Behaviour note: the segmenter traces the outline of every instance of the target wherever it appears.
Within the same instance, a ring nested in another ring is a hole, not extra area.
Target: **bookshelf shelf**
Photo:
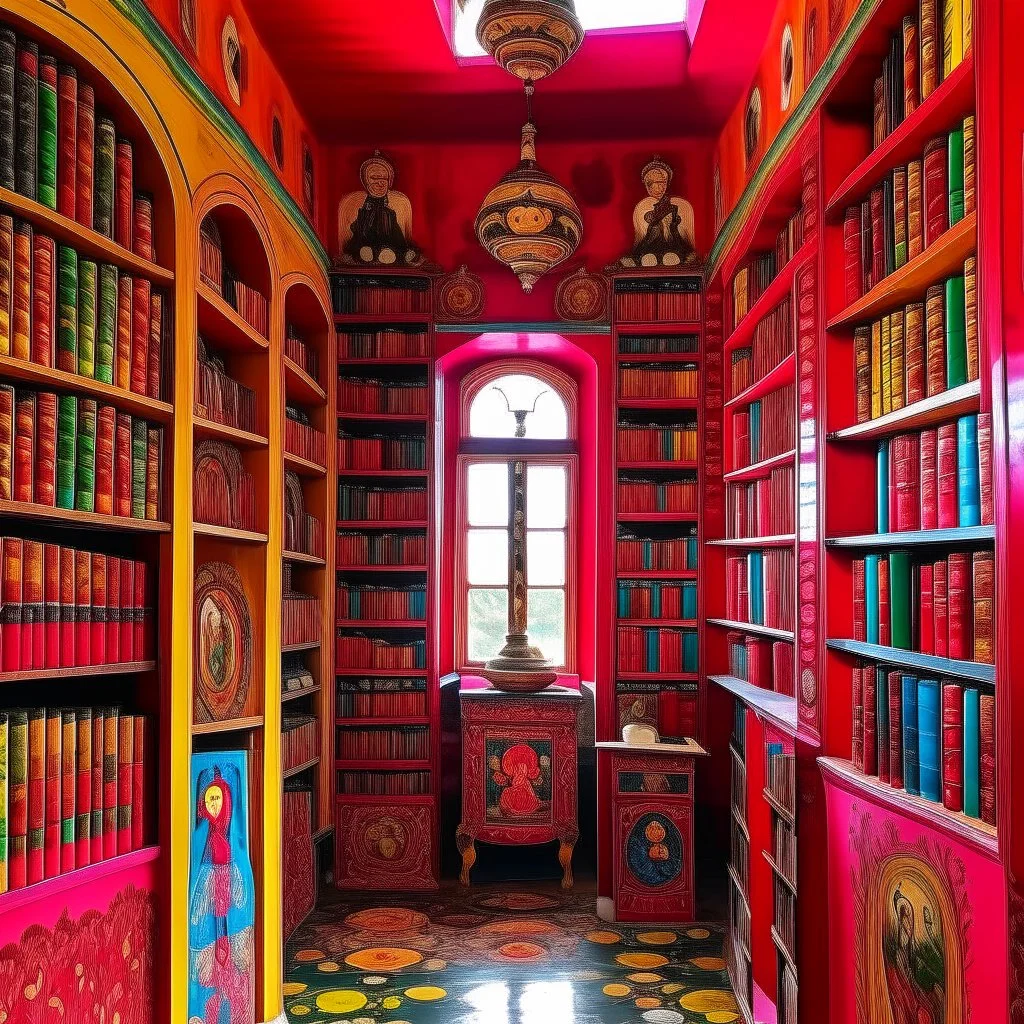
[[[671,321],[659,322],[619,320],[616,325],[616,334],[620,336],[628,336],[651,334],[659,336],[685,334],[701,334],[703,330],[703,321]],[[658,275],[663,277],[667,276],[664,270],[659,270]]]
[[[368,478],[377,477],[398,479],[403,478],[424,478],[429,476],[429,471],[425,469],[357,469],[346,468],[337,470],[338,477],[364,477]]]
[[[617,516],[618,522],[682,523],[694,522],[699,519],[699,512],[620,512]]]
[[[282,551],[282,557],[284,561],[318,567],[325,567],[327,563],[326,559],[320,556],[313,555],[302,552],[287,550]]]
[[[377,519],[359,520],[343,520],[339,519],[336,526],[340,530],[364,530],[371,529],[376,530],[415,529],[423,530],[427,528],[429,524],[426,520],[381,520]]]
[[[695,672],[681,672],[677,673],[665,672],[639,672],[617,671],[615,676],[619,681],[648,682],[652,681],[669,682],[696,682],[699,678],[699,674]]]
[[[204,523],[196,521],[193,525],[193,531],[196,535],[216,538],[246,544],[266,544],[268,539],[267,534],[263,533]]]
[[[980,380],[975,380],[914,403],[892,413],[829,433],[829,441],[868,441],[884,438],[900,432],[917,430],[973,412],[977,412],[980,406]]]
[[[420,564],[381,564],[377,565],[369,564],[339,564],[335,567],[337,572],[363,572],[367,573],[388,572],[423,573],[427,571],[427,566]]]
[[[281,697],[281,702],[286,703],[321,692],[321,685],[315,685],[313,686],[300,688],[295,690],[283,691]]]
[[[319,764],[320,760],[318,756],[290,768],[283,769],[282,776],[285,780],[303,772],[315,767]]]
[[[658,626],[680,628],[696,629],[699,624],[697,619],[659,619],[655,618],[641,619],[629,618],[620,616],[618,619],[619,625],[640,626],[649,626],[653,627]]]
[[[850,304],[828,323],[828,330],[835,330],[871,320],[888,311],[899,308],[910,302],[922,299],[928,287],[962,271],[965,259],[975,251],[977,232],[977,213],[972,211],[940,236],[917,257],[883,280],[855,302]]]
[[[769,865],[774,875],[780,879],[795,896],[798,894],[796,885],[785,873],[772,856],[767,850],[761,850],[762,854]],[[765,795],[766,799],[771,795],[765,790]],[[768,803],[773,803],[770,799]]]
[[[312,477],[322,477],[327,475],[327,467],[284,450],[283,459],[285,469],[294,471],[301,476]]]
[[[724,674],[708,675],[709,681],[728,691],[757,713],[777,727],[790,734],[794,734],[797,729],[797,703],[795,698],[780,693],[755,686],[735,676]]]
[[[619,398],[617,402],[619,409],[698,410],[699,400],[695,398]]]
[[[175,279],[173,271],[141,258],[109,238],[26,197],[5,188],[0,188],[0,206],[17,216],[29,221],[59,242],[67,244],[76,249],[79,255],[115,265],[120,269],[146,278],[155,283],[171,286]]]
[[[420,356],[408,356],[404,357],[379,358],[371,357],[343,357],[339,362],[339,371],[351,367],[360,367],[421,366],[425,367],[430,365],[431,361],[430,357]]]
[[[83,677],[138,674],[155,671],[157,664],[155,660],[95,665],[90,665],[24,670],[9,672],[0,672],[0,684],[48,680],[69,679]]]
[[[786,534],[747,538],[734,538],[710,539],[704,542],[708,545],[722,547],[756,548],[767,547],[781,547],[795,543],[796,538],[794,534]]]
[[[394,628],[425,628],[427,624],[425,620],[407,619],[373,620],[338,619],[335,624],[339,628],[365,629]]]
[[[727,629],[781,640],[793,641],[795,637],[794,632],[763,625],[722,618],[709,618],[705,619],[708,624]]]
[[[251,326],[219,295],[205,283],[199,282],[196,289],[198,329],[216,348],[245,353],[267,351],[270,342]]]
[[[726,473],[723,478],[727,482],[742,482],[767,477],[773,469],[791,462],[795,459],[796,449],[791,449],[778,455],[765,459],[746,467]]]
[[[620,364],[625,363],[671,363],[675,362],[700,364],[702,358],[700,352],[682,353],[678,352],[666,353],[625,353],[619,352],[616,356],[616,362]]]
[[[308,641],[308,642],[286,645],[282,645],[281,649],[282,653],[289,653],[316,650],[321,647],[321,641]]]
[[[995,665],[952,659],[848,639],[827,639],[826,646],[832,650],[882,663],[902,666],[938,676],[949,676],[995,685]]]
[[[430,716],[396,716],[386,717],[363,716],[361,717],[336,717],[335,724],[340,727],[368,727],[427,726],[431,724]]]
[[[431,321],[431,313],[385,313],[379,314],[355,313],[335,314],[334,319],[336,325],[339,329],[362,325],[386,326],[390,324],[419,324],[428,327]],[[392,271],[388,270],[388,276],[392,275]]]
[[[621,461],[616,463],[616,468],[620,470],[634,470],[638,471],[651,470],[676,470],[683,471],[699,469],[699,463],[693,460],[662,460],[660,461]]]
[[[90,378],[0,354],[0,377],[26,384],[93,397],[100,401],[113,405],[119,409],[161,424],[170,424],[173,419],[173,406],[166,402],[149,398]]]
[[[697,570],[657,570],[635,569],[633,570],[617,570],[616,575],[619,579],[640,578],[655,580],[697,580]]]
[[[334,766],[336,770],[355,771],[430,771],[433,763],[429,760],[375,760],[353,759],[335,759]]]
[[[825,545],[832,548],[870,548],[939,545],[960,545],[984,543],[994,541],[995,537],[995,526],[978,526],[972,527],[896,532],[827,538]]]
[[[287,398],[306,405],[312,405],[325,404],[327,399],[326,393],[312,377],[293,360],[286,356],[283,359],[285,371],[285,388]]]
[[[53,523],[65,526],[89,529],[116,529],[124,531],[147,533],[168,533],[171,529],[170,523],[164,521],[140,519],[64,509],[33,503],[0,500],[0,515]]]
[[[338,677],[396,677],[423,678],[428,674],[425,668],[389,668],[357,667],[336,667],[334,674]]]
[[[230,719],[218,722],[192,724],[192,736],[209,735],[253,730],[262,728],[264,723],[264,717],[260,715]]]
[[[354,420],[404,423],[426,423],[430,418],[427,414],[411,413],[385,413],[338,410],[337,415],[340,420]]]
[[[193,420],[193,426],[194,434],[197,439],[204,439],[224,441],[240,448],[253,449],[265,448],[269,445],[268,438],[259,434],[234,427],[201,417],[195,416]]]
[[[727,409],[748,405],[755,401],[793,381],[795,376],[796,355],[793,351],[767,374],[736,396],[728,400],[725,405]]]

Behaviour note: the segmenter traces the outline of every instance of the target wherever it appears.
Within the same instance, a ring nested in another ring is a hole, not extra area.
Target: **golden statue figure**
[[[667,163],[656,157],[643,168],[641,176],[648,195],[635,206],[633,217],[635,239],[633,249],[618,262],[621,267],[695,266],[699,263],[694,243],[694,213],[692,205],[681,197],[669,195],[669,188],[674,172]]]

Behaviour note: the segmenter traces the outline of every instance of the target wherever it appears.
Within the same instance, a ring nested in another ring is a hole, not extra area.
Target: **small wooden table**
[[[695,899],[693,840],[694,784],[695,757],[706,756],[706,751],[691,738],[679,743],[632,744],[623,742],[599,742],[599,771],[610,771],[612,777],[613,821],[613,897],[616,921],[659,921],[682,922],[694,919]]]
[[[476,857],[475,842],[479,840],[502,845],[531,845],[559,840],[559,860],[563,870],[562,888],[572,888],[571,860],[578,836],[577,803],[577,715],[582,699],[580,692],[555,685],[535,694],[510,694],[491,689],[461,689],[462,751],[462,817],[455,836],[462,859],[460,882],[467,886]]]

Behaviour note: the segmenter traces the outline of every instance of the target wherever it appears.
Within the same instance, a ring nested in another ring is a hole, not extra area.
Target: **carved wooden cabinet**
[[[579,691],[553,686],[536,694],[509,694],[490,689],[464,689],[460,691],[462,730],[462,815],[456,838],[462,858],[461,883],[468,886],[476,854],[476,840],[503,845],[534,845],[558,839],[563,889],[573,886],[571,859],[578,836],[577,807],[577,715],[581,700]]]
[[[695,758],[707,753],[692,739],[683,743],[629,744],[621,742],[597,743],[601,751],[599,770],[611,772],[611,785],[604,788],[613,794],[613,897],[616,921],[654,921],[681,922],[693,920],[695,912],[693,833]]]

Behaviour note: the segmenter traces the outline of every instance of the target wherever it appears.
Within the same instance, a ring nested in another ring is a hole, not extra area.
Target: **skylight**
[[[685,20],[688,0],[614,0],[575,0],[576,12],[585,30],[620,29],[678,24]],[[457,0],[453,0],[454,18],[453,46],[457,57],[481,57],[485,52],[476,40],[476,25],[485,0],[465,0],[464,6]]]

